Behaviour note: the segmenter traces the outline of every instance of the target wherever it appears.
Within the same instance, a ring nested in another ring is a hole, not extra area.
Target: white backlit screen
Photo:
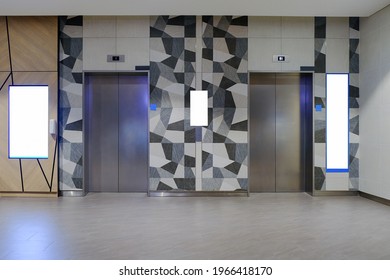
[[[349,91],[349,74],[327,74],[326,79],[326,149],[326,154],[327,172],[348,172],[349,144],[349,113],[348,109]]]
[[[191,91],[190,94],[190,126],[207,126],[208,124],[208,92],[206,91]]]
[[[9,158],[48,158],[48,86],[9,86]]]

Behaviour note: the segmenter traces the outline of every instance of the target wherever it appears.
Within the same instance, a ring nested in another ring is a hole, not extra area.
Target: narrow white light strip
[[[326,129],[326,150],[327,172],[348,172],[349,134],[349,115],[348,111],[349,83],[349,74],[327,74],[326,81]]]
[[[48,158],[48,86],[9,86],[9,158]]]
[[[190,126],[207,126],[208,124],[208,92],[206,91],[191,91],[190,94]]]

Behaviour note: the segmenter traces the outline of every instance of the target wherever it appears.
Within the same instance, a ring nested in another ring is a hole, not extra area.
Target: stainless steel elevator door
[[[92,192],[146,192],[148,183],[148,77],[146,73],[118,74],[111,74],[91,73],[85,75],[85,96],[84,100],[85,120],[85,146],[86,150],[85,163],[85,176],[86,188]]]
[[[275,192],[275,182],[276,178],[275,167],[276,162],[275,155],[275,133],[276,129],[275,122],[275,103],[276,99],[275,92],[275,74],[251,75],[250,78],[250,130],[250,168],[249,173],[250,187],[250,191],[257,192]]]
[[[276,192],[298,192],[303,191],[301,160],[301,123],[300,119],[301,115],[300,108],[300,78],[299,74],[276,74],[276,102],[275,107],[276,123],[276,131],[275,136],[276,144],[275,149],[276,165],[276,182],[275,184]]]
[[[135,76],[119,75],[119,108],[118,112],[119,116],[119,156],[118,154],[119,170],[119,192],[146,192],[148,183],[148,147],[149,143],[148,138],[148,102],[149,98],[148,91],[148,75],[143,75]]]
[[[118,192],[118,80],[117,76],[90,75],[86,76],[85,97],[85,122],[86,160],[85,164],[87,170],[86,185],[90,192]]]
[[[250,191],[255,192],[298,192],[303,191],[304,185],[302,181],[302,177],[303,171],[301,167],[301,120],[300,97],[300,78],[299,74],[259,74],[251,74],[250,79],[250,167],[249,171]]]

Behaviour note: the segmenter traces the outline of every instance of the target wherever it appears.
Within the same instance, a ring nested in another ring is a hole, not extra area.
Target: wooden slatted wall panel
[[[57,17],[8,17],[12,64],[14,83],[16,85],[49,85],[49,118],[57,120],[58,72],[57,74],[58,52],[58,25]],[[8,86],[11,82],[10,78],[0,93],[0,196],[5,195],[33,195],[38,192],[40,196],[52,196],[57,194],[58,188],[57,168],[58,156],[57,152],[55,163],[53,180],[52,193],[49,193],[49,188],[38,164],[37,160],[33,159],[26,160],[22,160],[23,172],[23,178],[25,194],[18,193],[22,191],[19,160],[12,159],[8,159]],[[5,17],[0,17],[0,86],[4,82],[10,72],[7,34]],[[55,138],[48,134],[49,140],[49,159],[41,159],[40,161],[47,178],[50,183],[54,158]],[[26,144],[28,144],[28,135],[26,135]]]

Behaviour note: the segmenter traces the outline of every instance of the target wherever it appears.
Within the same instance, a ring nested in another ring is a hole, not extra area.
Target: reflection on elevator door
[[[312,129],[310,123],[310,111],[311,86],[309,91],[305,91],[302,82],[302,75],[296,74],[254,73],[250,75],[250,161],[249,177],[250,183],[250,191],[255,192],[299,192],[304,191],[308,182],[307,178],[311,176],[310,169],[311,162],[306,161],[311,155],[311,137]]]
[[[86,157],[85,180],[87,189],[91,192],[146,192],[148,183],[148,73],[111,74],[89,73],[85,75],[85,96],[84,100],[85,120],[85,139]]]

